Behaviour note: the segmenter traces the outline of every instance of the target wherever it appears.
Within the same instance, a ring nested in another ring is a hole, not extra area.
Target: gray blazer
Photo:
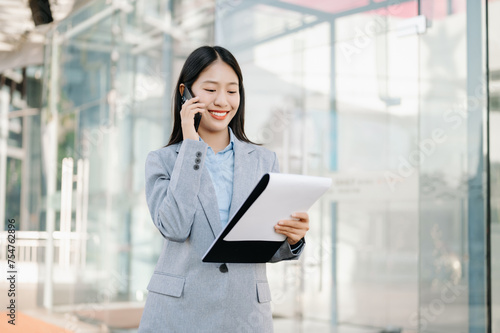
[[[150,152],[146,161],[146,198],[153,222],[165,239],[163,247],[152,277],[147,288],[149,292],[139,328],[140,333],[181,332],[255,332],[264,333],[273,331],[270,302],[271,296],[266,274],[266,264],[232,264],[204,263],[201,258],[222,229],[215,190],[204,162],[208,146],[205,142],[187,139],[182,142]],[[280,172],[276,154],[262,147],[243,142],[235,138],[234,147],[234,173],[233,194],[229,215],[230,220],[263,175],[268,172]],[[292,253],[289,244],[285,241],[270,261],[297,259],[302,249],[296,255]]]

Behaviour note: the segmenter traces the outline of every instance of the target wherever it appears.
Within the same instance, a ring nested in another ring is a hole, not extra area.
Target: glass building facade
[[[135,330],[147,293],[146,288],[163,243],[151,220],[144,196],[144,164],[147,153],[167,144],[172,125],[171,106],[174,86],[184,60],[193,49],[204,44],[224,46],[234,53],[242,68],[247,96],[246,135],[279,154],[281,172],[332,177],[334,186],[309,212],[311,220],[306,249],[300,261],[268,265],[276,332],[332,332],[336,326],[354,332],[491,332],[500,331],[500,85],[500,1],[446,0],[352,1],[258,0],[201,0],[114,1],[94,0],[56,25],[47,38],[43,65],[12,70],[23,89],[2,83],[0,94],[1,137],[0,146],[0,196],[4,220],[15,219],[18,225],[17,244],[19,259],[20,310],[44,319],[41,309],[51,309],[56,324],[76,333],[81,325],[106,327],[117,332]],[[6,263],[6,222],[2,226],[0,262]]]

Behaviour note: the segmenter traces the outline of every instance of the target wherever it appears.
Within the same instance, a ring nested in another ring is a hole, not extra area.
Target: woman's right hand
[[[198,103],[200,97],[193,97],[192,99],[188,100],[183,104],[180,112],[181,120],[181,126],[183,135],[183,139],[191,139],[199,142],[199,136],[195,129],[194,124],[194,117],[196,113],[201,113],[202,117],[206,110],[204,103]]]

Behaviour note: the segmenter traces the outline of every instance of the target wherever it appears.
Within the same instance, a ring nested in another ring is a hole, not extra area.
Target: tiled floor
[[[379,330],[368,329],[347,327],[333,327],[327,323],[323,322],[311,321],[298,321],[290,319],[275,319],[274,322],[275,333],[312,333],[310,332],[319,333],[379,333]]]
[[[275,333],[386,333],[399,332],[398,330],[389,328],[385,329],[375,328],[371,328],[348,325],[342,325],[334,327],[327,322],[304,320],[300,321],[289,319],[275,318],[274,323]],[[404,330],[399,333],[417,333],[416,331]]]
[[[37,319],[58,328],[50,331],[40,331],[38,332],[56,333],[69,333],[73,332],[82,333],[106,333],[110,331],[106,328],[86,323],[79,321],[77,317],[69,313],[60,313],[52,311],[47,310],[42,308],[35,308],[37,309],[26,310],[23,312],[32,318]],[[38,331],[15,331],[18,332],[36,332]]]
[[[110,328],[105,325],[94,325],[79,321],[77,317],[61,313],[51,312],[41,309],[25,311],[31,321],[39,323],[41,319],[47,326],[56,325],[59,329],[46,332],[60,332],[68,333],[72,332],[85,333],[137,333],[137,329],[114,329]],[[298,320],[279,318],[274,318],[274,325],[275,333],[381,333],[385,331],[379,329],[358,327],[345,325],[333,327],[327,322],[307,320]],[[412,331],[403,331],[400,333],[417,333]],[[4,331],[0,330],[3,333]]]
[[[0,313],[2,319],[0,322],[0,332],[5,333],[18,333],[29,332],[52,333],[57,333],[61,332],[68,333],[74,333],[75,331],[66,329],[63,327],[50,323],[45,320],[31,316],[22,311],[16,311],[14,325],[9,324],[4,318],[7,318],[5,312]]]
[[[52,312],[43,309],[27,310],[25,314],[18,317],[19,321],[23,321],[23,325],[31,325],[32,323],[53,328],[46,332],[60,332],[68,333],[72,332],[85,333],[136,333],[138,329],[114,329],[110,328],[105,325],[97,325],[79,321],[77,317],[71,315],[62,313]],[[333,327],[327,322],[307,320],[298,321],[293,319],[275,318],[274,323],[275,333],[382,333],[380,329],[358,327],[342,325],[344,326]],[[403,333],[415,333],[417,332],[404,331]],[[0,330],[3,333],[3,329]]]

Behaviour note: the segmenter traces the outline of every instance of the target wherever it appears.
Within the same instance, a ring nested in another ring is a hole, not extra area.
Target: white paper
[[[270,177],[269,182],[266,188],[227,235],[224,238],[225,241],[242,241],[251,240],[274,241],[283,241],[287,236],[275,232],[274,227],[278,221],[284,219],[293,219],[290,215],[294,212],[307,212],[312,205],[328,190],[332,182],[330,178],[290,174],[276,173],[269,173]]]

